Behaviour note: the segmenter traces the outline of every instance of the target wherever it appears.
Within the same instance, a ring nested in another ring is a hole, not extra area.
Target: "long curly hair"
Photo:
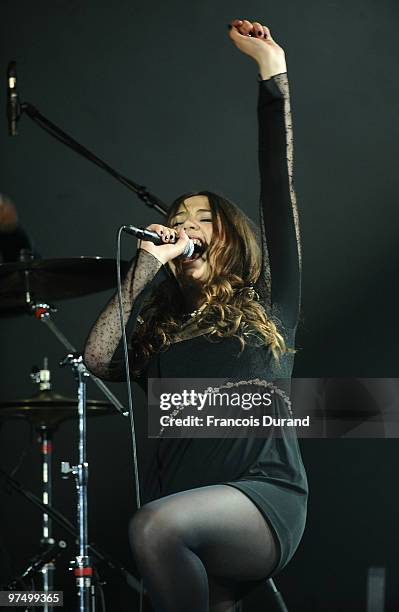
[[[205,306],[196,322],[199,328],[212,328],[205,338],[211,342],[217,342],[226,337],[236,337],[239,341],[242,351],[246,343],[269,346],[274,358],[278,363],[283,352],[293,352],[292,348],[287,348],[282,334],[278,328],[280,322],[274,317],[255,299],[257,295],[253,288],[261,273],[262,266],[261,251],[256,233],[256,227],[238,206],[221,195],[206,190],[182,194],[171,204],[165,224],[169,226],[170,221],[187,198],[200,195],[207,197],[212,211],[213,225],[212,240],[206,251],[209,265],[207,278],[203,282],[201,288],[203,300]],[[137,326],[130,343],[133,354],[133,375],[137,377],[145,367],[153,353],[167,350],[179,332],[186,314],[183,297],[176,279],[171,274],[171,279],[161,283],[154,289],[139,318],[141,324]],[[174,272],[178,277],[182,265],[177,258],[173,263],[175,268]]]

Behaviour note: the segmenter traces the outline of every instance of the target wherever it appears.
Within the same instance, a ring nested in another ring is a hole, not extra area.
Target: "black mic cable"
[[[8,63],[7,74],[7,108],[8,130],[10,136],[14,136],[18,135],[17,127],[17,123],[20,117],[21,112],[17,88],[17,83],[16,62],[12,61]]]
[[[117,236],[117,256],[116,260],[117,272],[117,288],[119,308],[121,332],[123,345],[126,379],[127,383],[128,403],[129,415],[131,428],[133,461],[135,483],[136,501],[137,510],[141,509],[141,496],[139,472],[137,453],[136,432],[132,396],[130,376],[130,370],[126,330],[124,320],[124,316],[122,292],[121,271],[121,236],[126,226],[121,226],[118,231]],[[142,612],[143,608],[143,602],[144,588],[143,581],[141,578],[140,585],[140,593],[139,610]],[[137,263],[137,257],[135,264]]]
[[[137,450],[136,431],[132,397],[128,348],[124,318],[121,273],[121,236],[124,231],[143,240],[148,240],[158,245],[165,244],[157,233],[151,230],[124,225],[119,228],[117,234],[117,255],[116,259],[117,273],[117,287],[121,334],[123,347],[128,398],[128,405],[132,438],[132,445],[133,461],[137,510],[141,509],[141,498],[140,477],[138,463]],[[191,238],[181,256],[186,257],[192,257],[196,246]],[[143,581],[141,578],[140,585],[140,599],[139,610],[142,612],[143,606],[143,598],[144,590]]]

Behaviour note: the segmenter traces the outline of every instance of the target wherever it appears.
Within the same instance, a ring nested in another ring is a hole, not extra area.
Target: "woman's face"
[[[177,261],[170,262],[174,274],[189,276],[197,280],[205,280],[209,269],[207,249],[211,241],[213,230],[213,214],[207,196],[201,195],[196,195],[188,198],[181,204],[176,212],[169,222],[169,226],[177,231],[183,228],[191,239],[196,238],[200,240],[205,249],[199,256],[197,255],[192,259],[179,259],[178,272],[173,264]]]

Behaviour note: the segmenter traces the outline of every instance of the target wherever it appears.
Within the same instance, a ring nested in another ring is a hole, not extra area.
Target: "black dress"
[[[306,477],[294,428],[275,427],[268,438],[189,438],[179,439],[163,438],[158,440],[152,482],[158,485],[156,496],[161,497],[184,490],[219,483],[230,485],[240,490],[251,499],[261,512],[277,537],[281,556],[273,575],[287,564],[299,544],[305,525],[308,489]],[[263,270],[255,288],[266,311],[280,322],[279,328],[289,348],[294,346],[300,303],[300,249],[296,202],[292,179],[293,146],[289,91],[287,73],[282,73],[259,83],[259,156],[261,183],[260,216]],[[198,329],[193,330],[172,344],[168,350],[153,355],[143,376],[138,382],[146,391],[146,377],[179,378],[224,378],[248,385],[251,381],[289,379],[292,375],[293,353],[285,353],[277,366],[268,347],[246,345],[242,355],[237,338],[225,338],[216,343],[208,341],[208,334]],[[87,365],[98,376],[112,380],[124,380],[117,302],[114,296],[97,320],[86,344],[85,359]],[[140,251],[123,282],[123,299],[128,337],[132,334],[143,306],[155,286],[176,282],[170,270],[146,251]],[[275,415],[285,418],[290,417],[289,402],[276,395]]]

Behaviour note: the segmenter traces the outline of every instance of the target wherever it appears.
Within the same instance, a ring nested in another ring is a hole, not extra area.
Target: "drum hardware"
[[[79,535],[78,540],[78,553],[72,563],[73,571],[75,576],[78,595],[78,612],[95,611],[95,587],[92,580],[93,574],[93,569],[88,551],[88,518],[87,513],[88,509],[87,488],[89,473],[89,465],[87,459],[86,416],[86,379],[88,375],[80,354],[70,352],[59,365],[71,367],[78,385],[78,419],[79,441],[79,461],[78,465],[71,467],[68,462],[62,462],[61,469],[64,478],[68,478],[71,473],[75,476],[77,493],[77,510]]]
[[[7,586],[7,590],[12,590],[17,589],[20,584],[24,585],[25,580],[32,577],[38,572],[43,572],[46,566],[53,564],[58,557],[67,547],[67,543],[63,540],[56,541],[54,539],[52,543],[46,544],[43,551],[31,559],[28,563],[28,565],[22,574],[12,580]],[[48,608],[46,604],[44,607],[43,605],[43,610],[53,608]],[[47,588],[49,589],[41,589],[47,591],[53,589]]]
[[[52,332],[70,353],[76,353],[76,349],[57,326],[51,318],[51,313],[57,311],[56,307],[50,304],[50,300],[68,299],[104,290],[114,286],[114,260],[104,259],[97,257],[80,257],[82,258],[44,260],[27,258],[23,261],[6,264],[0,264],[0,279],[1,283],[0,300],[0,314],[24,314],[29,313],[47,325]],[[123,416],[128,416],[128,412],[108,388],[103,381],[91,374],[86,367],[86,373],[105,395],[108,399]],[[122,266],[125,270],[129,263],[123,262]]]
[[[13,316],[30,313],[32,304],[38,303],[51,304],[58,301],[76,298],[110,289],[115,286],[115,260],[98,257],[81,257],[69,258],[41,259],[24,256],[20,261],[0,264],[0,316]],[[126,272],[129,266],[129,262],[121,261],[122,271]]]
[[[17,135],[17,124],[23,112],[41,128],[60,142],[99,167],[136,194],[146,205],[166,216],[169,208],[156,196],[148,191],[145,186],[137,183],[123,175],[78,142],[39,112],[37,108],[27,101],[21,103],[16,85],[16,62],[10,62],[8,72],[13,78],[12,94],[13,98],[13,115],[10,119],[9,127],[11,136]],[[35,316],[47,323],[50,328],[67,349],[69,354],[77,353],[74,347],[68,343],[66,338],[45,318],[50,315],[50,299],[41,294],[42,301],[47,305],[42,314],[41,309],[34,308]],[[89,375],[92,379],[101,389],[122,415],[129,416],[129,414],[101,381],[89,373],[86,368],[85,375]],[[26,298],[23,304],[19,304],[19,310],[23,312],[26,305],[36,301],[41,292],[35,292],[30,281],[29,275],[25,274],[26,278]],[[2,309],[3,315],[16,314],[16,308],[11,305]],[[79,377],[83,378],[83,369],[80,369]],[[57,297],[63,299],[74,296]],[[47,288],[51,287],[51,283],[47,283]],[[81,295],[93,292],[89,290]],[[134,450],[134,459],[136,454]]]
[[[0,473],[10,486],[43,511],[43,528],[40,553],[31,559],[22,574],[15,578],[7,585],[7,589],[14,589],[25,580],[39,571],[42,575],[42,590],[47,591],[52,590],[55,567],[54,561],[67,546],[63,540],[56,542],[52,537],[52,520],[66,530],[75,540],[79,540],[79,534],[70,521],[52,507],[52,469],[53,435],[61,423],[76,416],[77,408],[75,399],[66,397],[52,391],[51,374],[48,365],[48,359],[44,358],[43,368],[33,367],[30,376],[35,383],[39,384],[39,393],[32,397],[17,400],[0,402],[0,418],[22,418],[29,421],[35,428],[39,435],[39,442],[42,461],[42,500],[26,490],[10,476],[0,469]],[[128,585],[139,592],[140,582],[115,560],[111,559],[92,544],[87,544],[87,548],[95,558],[103,562],[113,571],[122,576]],[[87,417],[114,414],[108,402],[96,400],[86,400]],[[70,470],[79,477],[79,465]],[[46,612],[54,609],[47,605],[41,609]],[[73,357],[80,366],[81,356]],[[68,462],[63,462],[64,469]],[[69,355],[65,361],[67,366]]]
[[[60,512],[53,507],[44,505],[40,498],[25,488],[16,480],[0,468],[0,474],[7,486],[18,493],[43,513],[47,513],[56,524],[72,537],[74,541],[78,538],[78,534],[74,525]],[[99,561],[105,564],[112,572],[117,574],[133,589],[138,592],[140,591],[140,582],[117,561],[99,548],[93,541],[88,547],[92,555]],[[14,579],[4,588],[8,589],[17,579]]]
[[[78,258],[70,260],[37,260],[28,258],[24,261],[0,265],[0,314],[14,314],[29,313],[46,325],[67,350],[68,354],[61,364],[71,366],[78,384],[79,460],[78,465],[68,469],[75,475],[78,494],[78,552],[73,563],[79,602],[78,612],[95,612],[95,595],[93,581],[93,570],[89,553],[87,521],[87,492],[88,466],[86,454],[86,419],[88,408],[86,404],[86,380],[90,377],[123,416],[129,416],[123,406],[103,382],[88,371],[80,355],[52,319],[51,315],[56,309],[49,300],[67,299],[103,290],[114,285],[114,261],[97,258]],[[71,416],[70,403],[51,391],[46,363],[43,369],[33,373],[41,384],[39,396],[18,402],[19,405],[0,407],[0,416],[23,416],[31,420],[39,431],[42,455],[43,489],[43,544],[51,546],[55,542],[51,537],[51,514],[48,510],[51,506],[51,469],[52,433],[61,421]],[[54,565],[50,562],[43,565],[43,579],[45,589],[51,590]],[[130,585],[140,589],[123,571]],[[59,410],[45,410],[49,405],[53,408],[58,404]],[[76,415],[76,399],[73,410]],[[108,403],[105,412],[110,412]],[[45,607],[45,612],[53,608]],[[64,461],[64,474],[67,469]]]
[[[34,396],[15,400],[6,400],[0,402],[0,418],[5,419],[25,419],[39,431],[45,426],[51,432],[56,430],[60,424],[69,419],[75,418],[77,414],[77,399],[64,396],[55,392],[51,388],[42,390]],[[89,400],[87,402],[88,417],[115,414],[109,402],[101,400]]]
[[[53,501],[52,496],[52,454],[53,448],[52,431],[43,424],[39,428],[39,436],[38,440],[40,447],[42,466],[42,500],[44,505],[52,505]],[[46,562],[42,563],[41,571],[43,584],[43,591],[48,592],[54,590],[55,558],[50,557]],[[48,360],[45,356],[42,370],[31,372],[31,377],[39,386],[40,391],[47,391],[51,390],[50,371],[48,368]],[[52,536],[52,526],[51,519],[45,512],[42,517],[42,534],[41,545],[47,547],[48,553],[55,547],[55,541]],[[43,607],[43,612],[48,612],[54,608],[45,603]],[[59,550],[57,556],[62,551]],[[37,564],[32,564],[33,567]]]
[[[0,417],[17,418],[25,418],[34,426],[38,434],[38,441],[41,455],[42,479],[42,502],[44,506],[52,506],[52,469],[53,435],[59,424],[65,420],[76,416],[76,400],[58,395],[51,390],[51,375],[48,365],[48,360],[45,356],[42,369],[34,367],[30,375],[31,379],[39,385],[40,392],[32,398],[0,403]],[[42,552],[29,563],[28,567],[16,581],[26,578],[36,571],[40,570],[42,582],[41,590],[48,592],[54,589],[55,558],[62,552],[62,545],[58,546],[52,536],[52,527],[51,520],[48,514],[44,511],[42,525],[42,536],[40,544]],[[109,402],[88,401],[90,416],[100,416],[112,413]],[[43,612],[50,612],[54,608],[49,604],[44,604],[42,608]]]
[[[76,349],[52,320],[51,313],[58,311],[51,301],[69,299],[109,289],[115,285],[115,261],[98,257],[81,257],[65,259],[30,259],[13,263],[0,264],[0,315],[30,314],[35,318],[45,323],[69,353],[77,353]],[[91,380],[98,386],[108,399],[123,416],[129,416],[127,412],[119,401],[103,382],[88,371],[82,364]],[[122,264],[122,270],[127,270],[129,264],[125,260]]]
[[[32,304],[31,307],[32,312],[35,318],[38,319],[47,325],[47,326],[67,350],[69,354],[77,355],[78,353],[75,348],[57,326],[51,318],[51,307],[47,304],[41,303],[39,304]],[[82,361],[80,365],[80,370],[85,372],[85,376],[89,377],[99,388],[120,413],[126,418],[129,414],[120,402],[108,388],[103,381],[92,374],[86,367]]]

